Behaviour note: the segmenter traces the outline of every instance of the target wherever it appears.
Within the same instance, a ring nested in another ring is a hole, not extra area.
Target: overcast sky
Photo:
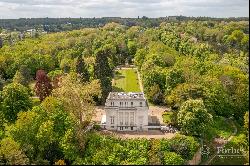
[[[139,16],[156,17],[160,17],[172,15],[199,16],[222,17],[240,17],[242,16],[247,17],[249,14],[249,0],[0,0],[0,18],[20,18],[43,17],[106,17],[110,16],[123,17],[135,17]]]

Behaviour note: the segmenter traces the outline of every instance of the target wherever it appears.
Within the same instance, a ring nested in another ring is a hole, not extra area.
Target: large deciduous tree
[[[71,74],[63,77],[59,87],[53,91],[53,96],[57,97],[63,103],[65,110],[71,114],[78,125],[76,127],[76,136],[78,140],[81,150],[85,149],[84,148],[85,141],[84,140],[84,134],[85,128],[89,123],[91,119],[94,112],[94,96],[99,96],[100,94],[100,86],[97,80],[92,81],[92,82],[87,84],[83,84],[78,80],[76,75],[75,73],[71,73]]]
[[[189,135],[200,136],[201,136],[205,133],[207,128],[212,121],[212,115],[208,113],[204,105],[202,100],[194,100],[190,99],[192,100],[188,100],[182,104],[180,110],[177,115],[178,124],[180,127],[182,132]]]
[[[52,85],[49,78],[45,72],[44,70],[38,70],[36,74],[36,78],[35,91],[37,96],[39,97],[40,101],[43,101],[46,97],[50,95],[52,90]]]
[[[22,150],[21,151],[20,145],[11,138],[8,137],[3,139],[0,142],[0,163],[6,165],[24,165],[29,164],[29,160]]]
[[[22,111],[26,111],[32,106],[30,98],[28,91],[28,89],[22,85],[20,84],[12,83],[7,85],[3,88],[2,95],[2,110],[4,114],[6,120],[13,122],[16,120],[18,112]]]

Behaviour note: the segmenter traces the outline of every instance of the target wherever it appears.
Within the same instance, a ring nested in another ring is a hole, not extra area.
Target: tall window
[[[133,107],[133,102],[131,102],[131,107]]]
[[[110,116],[111,122],[111,124],[114,124],[114,116]]]
[[[134,124],[134,112],[131,112],[130,115],[130,125],[133,126]]]
[[[125,112],[125,125],[128,126],[129,124],[129,112]]]
[[[140,102],[140,107],[142,107],[142,102]]]
[[[120,125],[123,125],[123,113],[121,112],[119,112],[119,119]]]

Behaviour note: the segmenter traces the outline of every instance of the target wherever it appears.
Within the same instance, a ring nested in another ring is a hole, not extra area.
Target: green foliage
[[[22,84],[20,85],[28,86],[28,82],[30,81],[25,79],[25,78],[20,71],[17,70],[17,71],[13,79],[13,83]]]
[[[167,95],[165,101],[166,103],[172,107],[176,107],[179,108],[183,102],[184,102],[190,99],[200,99],[206,96],[205,95],[204,87],[200,86],[201,85],[184,83],[182,84],[180,84],[175,88],[171,91],[170,95]]]
[[[31,106],[31,100],[27,88],[20,84],[12,83],[13,84],[9,84],[4,87],[2,93],[2,109],[5,119],[10,122],[14,122],[16,119],[17,118],[17,114],[22,111],[27,111]]]
[[[109,65],[108,60],[108,53],[107,55],[106,50],[100,49],[96,52],[96,59],[94,68],[95,78],[100,80],[102,92],[102,101],[100,102],[104,103],[110,91],[111,92],[112,90],[112,85],[111,81],[112,71]]]
[[[47,74],[49,78],[53,81],[54,80],[59,76],[63,74],[62,70],[55,70],[53,71],[52,71]]]
[[[147,99],[155,104],[166,104],[176,111],[170,116],[163,115],[171,124],[176,125],[177,115],[183,117],[179,119],[182,132],[197,136],[202,133],[209,123],[211,113],[215,119],[204,136],[208,139],[217,136],[228,137],[233,131],[231,123],[225,119],[232,116],[242,127],[245,121],[245,127],[248,128],[246,114],[249,110],[249,83],[248,78],[249,32],[248,21],[239,21],[235,18],[226,19],[192,18],[177,16],[178,22],[170,21],[165,22],[158,26],[164,19],[154,19],[145,17],[136,19],[107,18],[81,19],[64,18],[59,20],[46,18],[45,30],[51,32],[74,29],[84,26],[91,26],[95,27],[110,22],[114,22],[99,28],[86,28],[78,30],[56,33],[51,33],[34,38],[18,39],[18,31],[12,32],[0,41],[0,90],[4,89],[0,96],[0,118],[0,139],[10,138],[14,141],[5,141],[16,147],[18,154],[23,153],[29,158],[29,164],[53,164],[57,161],[64,159],[67,164],[160,164],[177,162],[181,163],[191,158],[196,150],[196,141],[192,141],[189,137],[153,142],[146,140],[130,140],[122,141],[115,138],[96,136],[91,143],[92,136],[85,137],[84,129],[90,121],[94,108],[95,101],[104,102],[108,94],[112,89],[111,82],[113,75],[112,71],[117,65],[134,62],[140,73]],[[50,87],[40,91],[42,100],[50,94],[53,85],[54,90],[53,94],[54,98],[45,99],[43,103],[34,102],[35,107],[30,111],[31,105],[27,94],[19,84],[13,88],[11,82],[20,83],[26,86],[35,76],[37,70],[46,70],[51,81],[44,82],[39,85]],[[18,24],[23,19],[14,21],[23,29],[45,20],[43,19],[24,19],[26,27]],[[203,100],[203,104],[186,104],[191,100],[199,100]],[[4,126],[10,119],[12,123],[5,132]],[[137,86],[133,81],[129,81],[128,87]],[[74,72],[78,73],[83,79],[81,82]],[[18,120],[14,122],[19,111]],[[64,73],[69,73],[71,79]],[[219,21],[225,19],[227,23]],[[4,20],[4,24],[10,20]],[[4,159],[5,165],[8,160]],[[99,79],[99,83],[95,79]]]
[[[79,57],[77,58],[76,67],[76,73],[79,75],[83,82],[88,82],[90,78],[89,77],[89,73],[86,65],[84,61],[81,57]]]
[[[162,115],[163,121],[165,124],[170,125],[175,125],[177,122],[176,117],[175,113],[176,115],[176,112],[164,112]]]
[[[213,121],[209,127],[208,126],[207,132],[204,133],[207,140],[212,140],[214,138],[218,137],[226,139],[230,137],[233,133],[234,131],[234,127],[232,123],[233,122],[231,122],[225,118],[220,116],[214,116],[213,119]]]
[[[189,135],[200,136],[202,136],[206,131],[206,130],[211,123],[212,121],[212,115],[208,113],[204,105],[202,100],[188,100],[182,104],[177,116],[178,121],[178,125],[180,126],[182,132]]]
[[[183,165],[184,163],[184,159],[182,159],[181,155],[179,155],[173,152],[165,152],[164,155],[164,165]]]
[[[150,88],[147,94],[148,98],[149,101],[155,104],[161,104],[163,100],[163,94],[158,84],[155,84],[151,87]]]
[[[193,137],[180,135],[177,135],[171,139],[168,142],[167,140],[167,144],[163,142],[161,142],[161,147],[162,145],[164,146],[160,148],[163,149],[169,149],[169,151],[174,152],[182,156],[183,159],[190,160],[192,159],[194,155],[197,151],[199,147],[199,144]]]
[[[249,129],[249,112],[246,112],[244,118],[244,126],[248,133]]]
[[[168,94],[173,88],[177,86],[177,84],[180,84],[185,82],[185,79],[183,75],[183,71],[179,69],[173,69],[169,71],[168,71],[166,75],[166,94]]]
[[[60,146],[61,138],[63,138],[66,131],[74,126],[74,122],[67,112],[65,112],[61,102],[54,98],[48,96],[41,105],[42,106],[33,107],[33,109],[29,111],[19,113],[17,121],[12,125],[7,128],[6,135],[12,138],[16,141],[20,143],[20,147],[22,148],[29,159],[33,162],[38,160],[43,159],[47,160],[51,162],[56,158],[62,158],[64,153],[61,151]]]
[[[29,160],[21,149],[19,144],[12,139],[8,137],[3,139],[0,142],[0,162],[1,164],[12,165],[24,165],[29,164]]]

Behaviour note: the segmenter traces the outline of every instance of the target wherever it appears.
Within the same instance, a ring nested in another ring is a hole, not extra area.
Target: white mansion
[[[134,93],[128,92],[130,93],[118,92],[110,92],[108,98],[106,99],[105,108],[106,115],[103,119],[102,121],[106,121],[106,129],[111,130],[125,131],[140,130],[148,130],[148,109],[149,111],[148,105],[143,93]]]

